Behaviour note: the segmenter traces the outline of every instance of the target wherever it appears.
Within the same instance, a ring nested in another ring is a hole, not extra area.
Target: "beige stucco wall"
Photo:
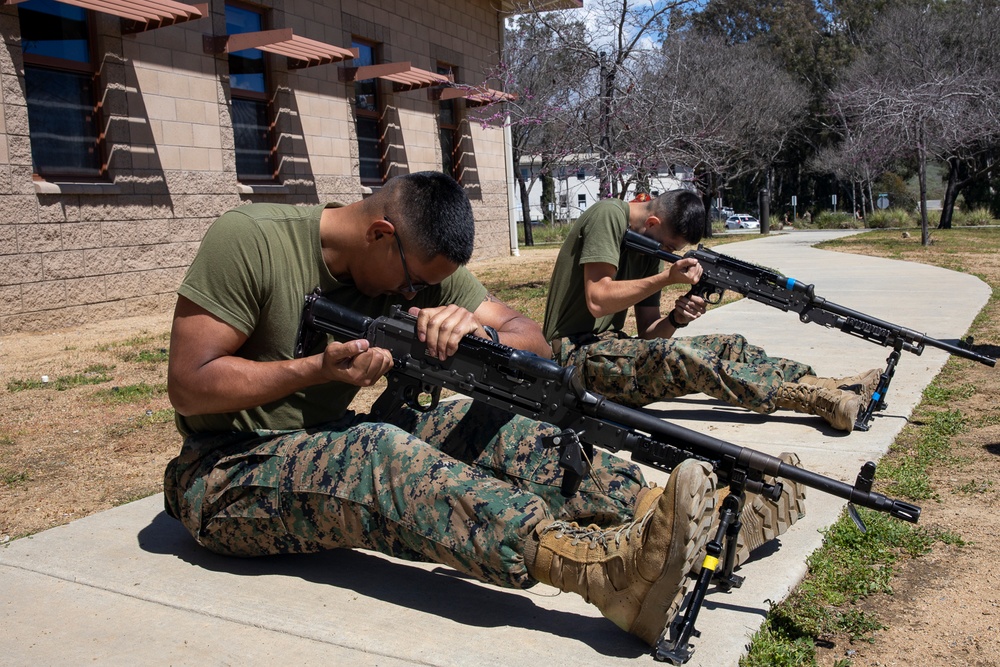
[[[0,334],[56,328],[115,317],[170,310],[174,292],[208,225],[223,211],[250,201],[279,201],[303,204],[360,199],[364,191],[359,181],[350,85],[338,81],[338,63],[289,71],[285,58],[270,55],[276,96],[280,186],[246,188],[237,181],[228,93],[226,56],[204,52],[204,36],[224,33],[224,0],[212,0],[209,18],[122,37],[118,18],[95,14],[103,85],[102,114],[109,147],[109,183],[87,184],[33,182],[16,7],[0,8],[0,94]],[[479,84],[498,53],[498,17],[491,0],[467,0],[392,2],[267,1],[259,4],[273,9],[271,28],[291,27],[297,35],[349,48],[352,35],[383,43],[384,61],[410,61],[413,67],[434,71],[438,59],[458,66],[461,83]],[[467,123],[476,170],[467,175],[477,221],[476,260],[510,252],[503,130]],[[395,94],[383,83],[390,112],[398,122],[400,142],[394,154],[404,171],[441,170],[436,104],[423,89]]]

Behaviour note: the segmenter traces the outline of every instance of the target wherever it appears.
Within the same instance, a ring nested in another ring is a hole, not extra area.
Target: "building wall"
[[[105,319],[168,310],[174,303],[175,291],[209,224],[224,211],[247,202],[274,201],[302,204],[357,201],[368,191],[360,185],[352,103],[353,84],[339,82],[337,69],[351,61],[290,70],[284,57],[271,55],[280,177],[275,184],[248,186],[237,181],[226,55],[205,52],[205,36],[225,34],[224,1],[210,0],[210,17],[132,35],[122,35],[120,19],[106,14],[91,14],[97,26],[103,121],[109,149],[109,177],[106,183],[45,182],[33,179],[17,7],[0,7],[0,106],[0,333],[47,330]],[[413,67],[434,71],[438,60],[458,65],[461,83],[479,84],[497,56],[499,19],[492,0],[329,1],[267,0],[256,4],[273,9],[269,28],[293,28],[294,34],[347,48],[353,36],[383,43],[385,62],[410,61]],[[463,178],[472,200],[477,222],[476,259],[507,254],[510,247],[503,132],[471,122],[464,125],[475,168]],[[389,174],[442,169],[436,105],[425,89],[395,93],[383,82],[395,162]]]

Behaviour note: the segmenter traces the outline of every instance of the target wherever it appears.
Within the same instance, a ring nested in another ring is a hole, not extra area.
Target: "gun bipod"
[[[902,346],[898,340],[886,361],[886,367],[883,372],[868,404],[859,413],[855,422],[854,429],[861,431],[869,431],[874,412],[885,410],[888,404],[885,399],[889,385],[894,375],[896,367],[900,359]]]
[[[731,483],[729,494],[723,499],[719,509],[720,522],[717,529],[706,545],[706,554],[699,573],[690,575],[696,578],[695,586],[687,597],[688,601],[683,613],[679,612],[655,647],[654,656],[656,661],[679,665],[686,663],[693,656],[694,646],[690,642],[691,637],[699,637],[701,633],[694,627],[711,583],[715,582],[718,589],[724,592],[741,587],[744,578],[733,574],[737,549],[737,539],[742,526],[741,517],[745,501],[745,480]]]

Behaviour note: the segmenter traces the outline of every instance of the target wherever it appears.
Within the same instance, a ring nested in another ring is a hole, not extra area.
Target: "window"
[[[442,155],[442,171],[452,176],[457,181],[461,182],[460,148],[461,144],[461,137],[459,131],[459,111],[455,99],[439,101],[439,136]],[[447,64],[438,62],[437,73],[445,75],[452,74],[453,80],[457,80],[455,68]]]
[[[580,210],[586,209],[587,205],[587,194],[578,194],[578,206]]]
[[[385,175],[380,128],[381,100],[377,79],[373,78],[354,82],[354,102],[359,155],[359,172],[361,184],[383,184]],[[359,56],[352,60],[352,65],[358,67],[373,65],[377,62],[376,45],[358,40],[352,40],[352,47],[358,49]]]
[[[246,49],[229,54],[230,83],[237,177],[242,180],[254,180],[273,179],[275,175],[273,145],[268,100],[269,87],[264,53],[258,49]],[[226,32],[230,35],[263,30],[264,17],[256,10],[226,4]]]
[[[56,176],[97,177],[104,173],[97,106],[98,77],[92,52],[92,35],[86,10],[51,0],[30,0],[18,5],[24,62],[24,78],[33,169],[39,176]]]
[[[585,172],[581,169],[582,170],[578,170],[576,176],[578,181],[579,180],[584,180],[585,176]]]

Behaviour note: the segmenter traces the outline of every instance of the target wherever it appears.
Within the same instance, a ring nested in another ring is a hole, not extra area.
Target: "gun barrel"
[[[881,328],[884,332],[877,338],[884,338],[883,345],[892,345],[895,340],[901,340],[905,345],[906,349],[919,355],[924,345],[928,345],[957,356],[975,361],[991,367],[995,367],[996,359],[967,348],[931,337],[911,329],[894,324],[829,301],[820,297],[816,297],[812,304],[816,308],[875,327]]]
[[[886,346],[894,346],[898,340],[906,350],[920,356],[926,344],[958,356],[995,368],[996,359],[962,346],[946,342],[832,302],[815,295],[815,287],[771,270],[700,247],[687,255],[698,259],[705,271],[699,284],[693,287],[692,291],[703,296],[715,294],[720,300],[725,290],[734,291],[756,301],[787,311],[799,312],[802,322],[814,322],[827,326],[835,326],[846,332]],[[663,261],[674,262],[682,258],[661,249],[657,241],[627,229],[624,240],[625,248],[656,256]]]
[[[609,402],[597,403],[595,416],[629,426],[651,434],[656,438],[711,460],[717,461],[727,459],[734,461],[738,466],[759,471],[764,474],[788,479],[841,498],[857,505],[888,513],[906,521],[917,522],[921,511],[919,507],[873,492],[785,463],[779,458],[667,422],[646,413]]]

